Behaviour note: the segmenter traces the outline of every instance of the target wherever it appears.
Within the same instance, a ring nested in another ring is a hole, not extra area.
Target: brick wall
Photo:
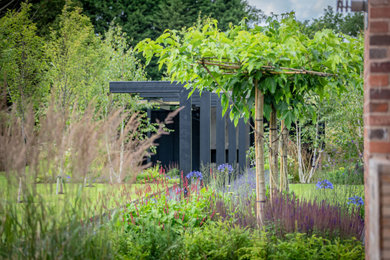
[[[365,241],[366,243],[366,253],[367,259],[390,259],[390,22],[390,0],[368,0],[368,24],[365,35],[364,105],[365,139],[364,149],[365,163],[366,231]]]

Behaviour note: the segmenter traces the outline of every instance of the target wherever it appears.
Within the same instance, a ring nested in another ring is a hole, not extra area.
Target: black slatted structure
[[[228,112],[222,118],[222,109],[220,100],[217,94],[203,91],[201,95],[196,90],[189,99],[188,96],[190,90],[184,88],[182,84],[174,82],[164,81],[147,81],[143,82],[110,82],[110,93],[135,93],[148,100],[153,100],[157,99],[163,102],[178,102],[179,105],[185,108],[179,112],[178,155],[178,161],[180,169],[185,173],[199,169],[200,164],[207,164],[211,162],[211,130],[215,131],[215,147],[216,159],[215,163],[218,165],[224,163],[234,164],[239,163],[241,170],[248,166],[247,165],[245,154],[249,147],[249,126],[241,119],[236,129],[235,125],[228,119]],[[215,128],[211,129],[211,113],[215,110]],[[194,118],[194,111],[199,109],[199,118]],[[151,118],[153,111],[148,111],[148,117]],[[193,143],[193,140],[199,140],[199,143]],[[226,148],[228,148],[228,156],[226,156]],[[160,142],[160,146],[165,145]]]

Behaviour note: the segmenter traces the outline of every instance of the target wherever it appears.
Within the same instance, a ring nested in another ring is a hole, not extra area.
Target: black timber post
[[[225,142],[226,144],[225,137],[226,117],[221,115],[223,110],[221,103],[221,101],[217,96],[216,109],[216,162],[217,166],[226,162],[226,161]]]
[[[236,128],[234,125],[234,121],[231,121],[228,115],[228,135],[229,139],[228,144],[228,163],[231,165],[237,163],[237,133]],[[227,113],[230,112],[229,110]]]
[[[192,115],[191,117],[192,110],[192,106],[191,97],[187,99],[190,90],[184,89],[180,92],[180,96],[179,98],[180,102],[180,106],[185,108],[179,112],[179,158],[180,169],[183,171],[184,175],[188,174],[192,169]]]
[[[210,149],[210,127],[211,123],[210,122],[211,118],[210,114],[211,108],[211,96],[210,92],[206,91],[203,91],[200,98],[200,150],[199,148],[200,156],[200,165],[206,165],[210,163],[211,156]]]
[[[248,166],[248,162],[246,159],[246,153],[249,148],[249,140],[250,136],[249,129],[249,125],[245,123],[243,119],[240,119],[238,124],[239,132],[239,161],[239,165],[240,171],[244,171]]]
[[[151,120],[151,110],[149,107],[147,110],[147,114],[148,122],[151,123],[152,123]],[[147,158],[147,163],[150,163],[151,162],[151,158],[149,155]],[[147,132],[147,137],[149,138],[151,137],[151,133],[149,132]],[[150,149],[148,149],[148,152],[150,152]]]

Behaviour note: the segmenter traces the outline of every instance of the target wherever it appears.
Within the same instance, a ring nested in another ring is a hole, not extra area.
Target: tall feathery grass
[[[2,173],[2,198],[0,202],[0,258],[51,258],[72,259],[76,258],[107,259],[113,258],[109,237],[111,229],[107,228],[107,221],[115,215],[115,209],[127,203],[123,198],[137,198],[137,191],[123,184],[125,178],[131,183],[139,172],[150,165],[143,163],[148,150],[161,135],[165,134],[164,125],[170,123],[178,111],[171,113],[164,122],[160,123],[156,133],[148,137],[139,137],[140,114],[117,109],[102,117],[98,118],[92,103],[84,110],[80,110],[75,107],[70,111],[64,111],[56,108],[55,102],[51,102],[42,117],[38,120],[30,108],[21,116],[13,106],[7,107],[4,94],[0,106],[0,165]],[[91,180],[111,183],[109,192],[91,196],[85,190],[94,185]],[[121,194],[118,201],[113,201],[112,194]]]

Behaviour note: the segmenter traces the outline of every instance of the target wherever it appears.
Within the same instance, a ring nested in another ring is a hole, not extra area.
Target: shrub
[[[354,239],[342,240],[338,238],[334,240],[330,240],[316,235],[308,235],[301,233],[289,233],[282,237],[277,237],[264,231],[247,229],[221,222],[209,222],[201,227],[196,227],[179,234],[174,231],[169,227],[162,228],[154,223],[148,222],[143,227],[143,232],[129,233],[122,233],[116,241],[115,248],[120,258],[141,259],[364,259],[364,249],[362,243]]]
[[[182,241],[182,237],[175,228],[169,225],[161,226],[154,222],[144,218],[142,222],[141,230],[137,231],[133,230],[119,234],[116,239],[115,248],[119,258],[127,257],[129,259],[175,259],[180,254]]]
[[[236,226],[231,226],[221,222],[211,223],[207,225],[202,229],[197,229],[192,232],[187,232],[184,237],[185,251],[185,258],[190,259],[238,259],[240,255],[239,250],[244,247],[247,247],[251,245],[251,238],[250,233],[247,229],[242,229]]]
[[[167,171],[167,176],[171,177],[172,178],[181,177],[179,176],[180,174],[180,170],[177,168],[172,168]]]
[[[314,235],[308,236],[301,233],[293,233],[287,234],[284,238],[280,239],[273,237],[267,236],[263,231],[258,234],[253,236],[253,243],[250,247],[242,248],[237,252],[241,255],[241,259],[321,259],[364,259],[365,255],[363,246],[361,242],[353,239],[347,240],[341,240],[337,239],[333,241]]]
[[[118,226],[123,226],[124,231],[116,243],[119,254],[130,258],[167,259],[178,258],[183,242],[183,236],[187,231],[191,232],[195,229],[202,226],[213,217],[211,210],[214,199],[214,195],[212,191],[205,188],[198,190],[196,184],[187,187],[188,191],[186,196],[184,196],[184,190],[175,185],[171,190],[153,197],[147,197],[134,203],[128,205],[123,216],[122,222],[118,222]]]
[[[137,175],[136,179],[136,183],[149,183],[159,180],[163,177],[160,169],[158,165],[156,165],[156,166],[145,169],[140,173]]]
[[[124,213],[124,225],[127,232],[143,232],[143,226],[152,223],[162,228],[169,227],[179,233],[181,233],[188,229],[201,226],[213,216],[211,209],[214,202],[214,195],[212,191],[205,188],[198,190],[196,185],[192,185],[188,187],[188,194],[184,199],[184,191],[175,185],[170,193],[168,189],[165,194],[159,194],[154,197],[149,198],[147,197],[135,203],[132,203],[128,205]]]
[[[339,167],[337,168],[330,166],[328,164],[324,164],[323,169],[316,174],[316,180],[326,179],[333,183],[333,184],[354,185],[363,185],[364,183],[364,173],[360,168],[361,166],[358,167],[354,166]]]

